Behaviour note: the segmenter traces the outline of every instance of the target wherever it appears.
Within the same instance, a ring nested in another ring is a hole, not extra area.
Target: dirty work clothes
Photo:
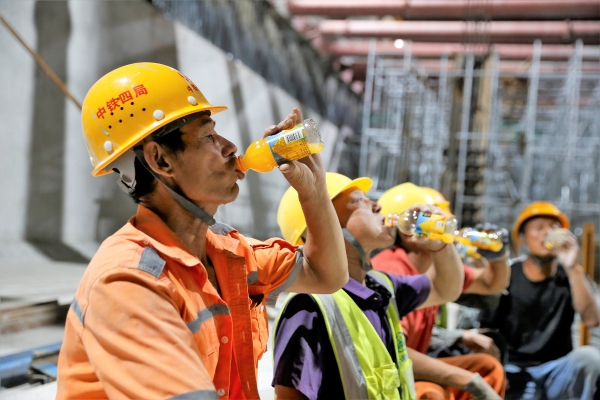
[[[577,399],[586,400],[600,400],[600,350],[590,346],[584,346],[578,348],[561,358],[536,366],[521,369],[514,365],[507,365],[506,370],[510,386],[507,392],[506,400],[519,400],[523,399],[540,400],[573,400]]]
[[[478,372],[487,383],[502,397],[504,397],[505,381],[504,371],[499,361],[492,356],[485,354],[473,354],[455,357],[439,358],[438,360],[457,367],[474,373]],[[446,388],[431,382],[426,382],[420,381],[415,383],[417,395],[417,400],[470,400],[472,396],[468,393],[454,388]]]
[[[522,367],[533,366],[563,357],[572,350],[571,326],[573,322],[575,312],[568,278],[563,268],[559,266],[554,276],[539,282],[532,282],[524,274],[522,261],[511,265],[511,276],[508,294],[501,296],[499,307],[488,317],[482,319],[482,327],[497,328],[507,341],[508,349],[508,363]]]
[[[317,304],[309,295],[297,295],[287,305],[281,317],[274,350],[274,373],[273,386],[278,385],[296,389],[310,399],[339,399],[345,396],[336,360],[323,317]],[[389,292],[367,275],[365,287],[351,278],[343,289],[361,309],[380,337],[394,360],[395,356],[389,323],[386,316],[386,312],[390,298]],[[399,314],[403,316],[415,309],[427,299],[430,291],[430,281],[426,276],[408,277],[400,277],[387,274],[394,284]]]
[[[140,205],[137,214],[121,229],[103,243],[85,272],[67,317],[65,336],[59,358],[57,399],[101,398],[122,399],[163,399],[178,396],[197,399],[258,398],[256,383],[257,362],[266,349],[268,337],[265,304],[270,294],[275,294],[291,284],[299,272],[302,264],[302,251],[282,240],[274,239],[264,242],[247,239],[227,225],[215,224],[207,233],[207,254],[213,265],[220,286],[221,296],[209,281],[206,269],[157,215]]]
[[[424,354],[427,352],[438,312],[439,306],[432,306],[413,311],[402,319],[402,327],[406,337],[406,345]],[[389,274],[400,275],[415,276],[420,274],[409,259],[405,250],[398,248],[383,250],[372,258],[373,269],[385,272]],[[464,279],[463,291],[467,289],[473,281],[474,277],[474,273],[472,268],[464,266],[465,280]]]

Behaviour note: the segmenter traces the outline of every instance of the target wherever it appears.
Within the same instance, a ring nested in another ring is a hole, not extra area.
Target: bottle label
[[[418,235],[422,235],[431,236],[431,234],[436,234],[440,235],[444,234],[445,227],[446,217],[441,215],[436,214],[432,214],[428,212],[419,212],[417,219],[416,225],[416,229],[415,233]]]
[[[270,136],[266,138],[277,165],[281,165],[284,163],[311,155],[311,153],[301,125],[279,134]]]
[[[466,239],[468,245],[474,246],[478,248],[483,250],[500,251],[503,246],[502,240],[492,238],[488,233],[476,231],[469,231],[464,239]]]
[[[283,136],[287,145],[291,143],[305,138],[301,129],[298,130],[294,130],[288,133],[287,133]]]

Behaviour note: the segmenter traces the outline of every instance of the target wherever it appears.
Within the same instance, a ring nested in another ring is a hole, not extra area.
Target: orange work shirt
[[[427,352],[432,335],[439,307],[440,306],[436,305],[415,310],[404,317],[401,322],[406,339],[406,345],[422,353]],[[404,249],[400,248],[387,249],[377,254],[372,260],[372,264],[374,269],[392,274],[401,275],[419,275],[420,273],[412,263]],[[463,264],[465,277],[463,287],[463,292],[470,286],[474,279],[474,273],[473,269]]]
[[[84,274],[67,317],[65,335],[58,362],[58,399],[110,398],[115,399],[161,399],[179,396],[198,399],[259,398],[257,386],[257,363],[266,350],[268,335],[267,329],[266,302],[291,285],[301,269],[303,261],[302,250],[280,239],[272,239],[262,242],[246,238],[227,225],[218,223],[210,227],[206,236],[207,254],[213,265],[220,288],[220,295],[209,281],[205,267],[155,213],[140,205],[136,215],[120,230],[103,242]]]

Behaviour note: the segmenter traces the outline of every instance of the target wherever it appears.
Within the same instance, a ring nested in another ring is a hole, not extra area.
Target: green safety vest
[[[324,318],[329,337],[338,366],[346,399],[391,399],[414,400],[416,396],[412,367],[412,363],[407,354],[405,341],[400,322],[392,281],[383,273],[371,270],[368,274],[392,294],[386,314],[392,331],[397,363],[395,364],[386,347],[366,316],[347,293],[342,289],[330,295],[311,295],[318,305]],[[285,305],[276,322],[275,331],[276,335],[281,316],[285,309]],[[295,295],[290,295],[286,300],[286,304]]]

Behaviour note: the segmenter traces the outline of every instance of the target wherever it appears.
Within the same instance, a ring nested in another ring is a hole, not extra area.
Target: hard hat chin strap
[[[107,166],[106,171],[116,171],[120,176],[117,182],[120,188],[131,196],[135,191],[136,184],[135,175],[135,158],[137,158],[140,162],[154,178],[161,182],[171,195],[182,207],[208,225],[215,225],[215,219],[204,210],[194,204],[182,195],[178,193],[166,185],[154,171],[150,168],[145,159],[142,146],[139,146],[125,152],[109,165]],[[200,117],[204,115],[211,115],[211,111],[205,110],[178,119],[169,123],[155,131],[150,135],[155,139],[163,137]]]
[[[140,162],[148,171],[153,176],[162,184],[176,201],[185,209],[193,215],[198,218],[209,226],[215,224],[215,219],[204,210],[193,203],[189,200],[166,185],[154,171],[150,168],[145,159],[143,150],[144,149],[140,146],[134,148],[135,155]]]
[[[343,235],[346,240],[355,248],[358,253],[362,263],[362,268],[367,272],[373,269],[371,264],[366,262],[367,256],[365,251],[358,241],[346,228],[342,228]]]

